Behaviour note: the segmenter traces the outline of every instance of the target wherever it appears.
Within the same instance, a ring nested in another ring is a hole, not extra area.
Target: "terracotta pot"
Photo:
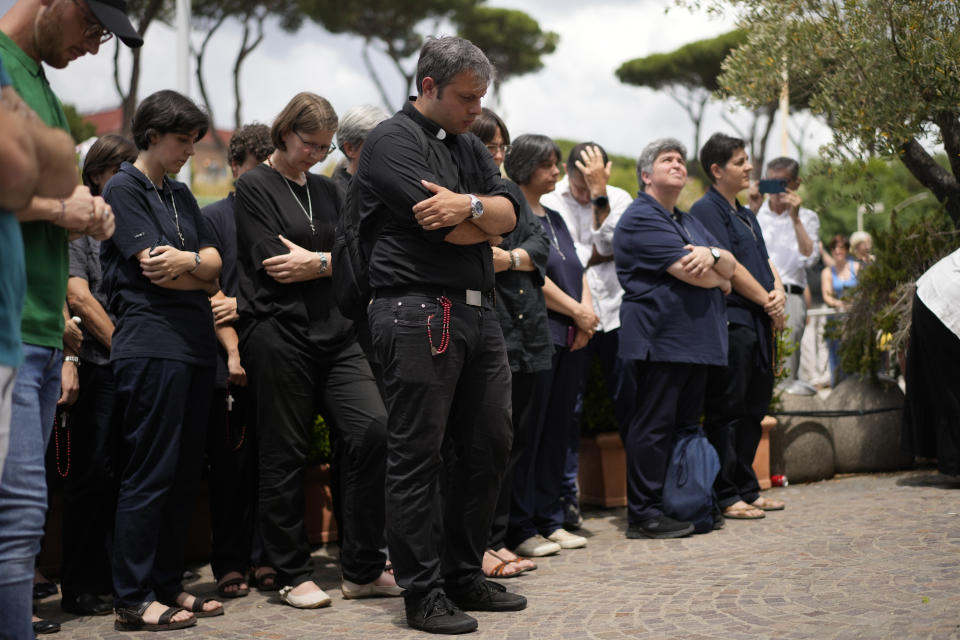
[[[336,541],[338,537],[338,528],[334,516],[329,464],[321,464],[307,467],[304,480],[304,491],[306,504],[305,521],[308,539],[311,544],[318,545]]]
[[[591,437],[581,438],[579,467],[580,503],[605,507],[621,507],[627,505],[626,480],[626,456],[619,433],[601,433]]]
[[[765,416],[761,422],[762,434],[752,465],[755,474],[761,489],[767,489],[771,488],[770,471],[770,432],[777,424],[776,418],[769,416]]]

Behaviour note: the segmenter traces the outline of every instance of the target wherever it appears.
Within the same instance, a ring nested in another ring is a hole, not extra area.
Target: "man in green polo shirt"
[[[110,238],[114,227],[113,214],[101,198],[91,196],[87,188],[78,186],[67,199],[34,198],[29,206],[15,213],[20,221],[26,260],[27,288],[21,326],[23,359],[14,381],[9,453],[0,481],[0,631],[12,638],[33,638],[30,622],[33,564],[40,547],[46,504],[44,453],[51,432],[56,403],[60,393],[64,320],[63,313],[68,272],[68,233],[88,234],[98,239]],[[127,46],[138,47],[143,42],[126,15],[126,0],[19,0],[0,20],[0,55],[14,87],[27,105],[48,125],[68,130],[66,117],[44,74],[42,62],[54,68],[64,68],[73,60],[88,53],[93,54],[115,33]]]

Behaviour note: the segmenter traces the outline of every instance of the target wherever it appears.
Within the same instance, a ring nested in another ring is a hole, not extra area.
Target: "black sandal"
[[[222,604],[216,609],[209,611],[203,609],[203,604],[216,600],[213,598],[204,598],[187,592],[183,592],[195,599],[191,607],[187,607],[184,605],[178,605],[175,601],[168,606],[179,607],[194,614],[194,617],[199,618],[215,617],[224,615],[224,609]]]
[[[222,598],[239,598],[249,595],[249,586],[240,587],[248,581],[241,575],[238,577],[227,580],[218,581],[217,586],[217,593]],[[232,586],[238,586],[236,590],[227,591],[226,588]],[[240,573],[238,572],[227,572],[230,573]]]
[[[277,572],[269,567],[260,567],[251,571],[248,580],[248,584],[256,588],[262,592],[278,591],[280,587],[277,581]],[[256,573],[260,571],[259,577]]]
[[[197,621],[196,616],[177,622],[172,622],[172,617],[181,611],[186,611],[181,607],[168,607],[160,616],[157,623],[148,623],[144,621],[143,615],[152,602],[144,602],[134,608],[116,608],[117,617],[113,628],[118,631],[162,631],[180,629],[195,625]]]

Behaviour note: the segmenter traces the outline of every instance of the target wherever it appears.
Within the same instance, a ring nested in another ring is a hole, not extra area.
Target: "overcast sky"
[[[538,133],[577,140],[594,139],[613,152],[635,157],[646,143],[660,136],[673,136],[690,146],[694,130],[685,113],[665,94],[621,84],[614,75],[615,68],[628,59],[671,50],[692,41],[717,35],[734,27],[733,17],[717,18],[673,7],[669,0],[487,0],[490,6],[522,9],[538,20],[542,28],[561,34],[557,51],[544,59],[545,67],[539,72],[510,80],[501,89],[501,104],[493,105],[505,120],[514,138],[521,133]],[[361,40],[355,36],[330,34],[309,22],[297,33],[290,36],[272,24],[264,43],[247,59],[242,72],[243,120],[269,123],[294,93],[307,89],[328,98],[340,114],[357,103],[383,104],[361,61]],[[85,56],[64,70],[47,70],[52,86],[63,101],[75,104],[81,112],[112,108],[119,103],[112,79],[113,41],[95,57]],[[204,70],[218,127],[231,127],[234,110],[231,69],[241,32],[235,25],[226,25],[213,37]],[[164,88],[176,88],[173,30],[162,24],[153,24],[146,34],[139,97]],[[404,87],[386,56],[373,58],[383,78],[393,81],[394,109],[398,107]],[[720,118],[723,107],[713,106],[703,128],[702,140],[718,129],[734,133]],[[816,127],[805,148],[811,153],[827,138],[823,127]],[[0,0],[0,14],[13,4],[12,0]],[[776,147],[771,152],[779,154],[779,137],[774,135]]]

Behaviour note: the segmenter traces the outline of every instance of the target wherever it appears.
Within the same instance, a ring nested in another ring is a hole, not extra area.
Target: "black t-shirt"
[[[124,161],[119,171],[109,182],[103,194],[104,200],[114,209],[116,228],[113,236],[101,244],[101,262],[103,269],[103,285],[108,294],[109,309],[117,318],[111,351],[111,361],[133,357],[146,357],[170,359],[203,366],[213,366],[216,358],[216,341],[210,304],[205,292],[174,290],[155,285],[143,275],[136,254],[159,243],[194,252],[204,247],[219,247],[200,211],[195,199],[185,184],[165,177],[162,190],[156,191],[149,179],[129,163]]]
[[[222,263],[220,279],[221,290],[227,297],[237,297],[236,259],[237,255],[236,226],[234,211],[234,194],[230,193],[227,197],[205,207],[201,211],[208,224],[210,230],[219,245]],[[218,355],[217,359],[216,378],[217,385],[221,387],[225,386],[228,376],[228,370],[226,360],[226,352],[218,340],[217,349]]]
[[[310,251],[328,252],[333,248],[335,226],[341,202],[338,189],[329,178],[307,173],[307,186],[297,185],[269,166],[261,164],[240,177],[236,184],[237,257],[239,332],[242,341],[257,323],[273,321],[286,337],[306,350],[319,349],[324,352],[339,350],[355,338],[352,323],[340,314],[331,289],[331,278],[324,277],[296,283],[280,284],[265,272],[262,260],[290,252],[279,238],[281,234],[291,242]],[[312,206],[314,232],[304,210]]]
[[[93,298],[106,310],[109,305],[102,284],[103,277],[100,259],[100,242],[89,236],[83,236],[71,241],[69,245],[69,276],[82,278],[87,281],[90,292]],[[83,340],[79,355],[84,362],[100,365],[108,365],[110,357],[110,349],[99,341],[90,333],[85,325],[81,325]],[[116,323],[116,319],[113,315],[108,313],[112,322]]]
[[[498,168],[479,138],[472,134],[448,134],[418,111],[409,101],[399,113],[376,127],[365,140],[355,180],[359,181],[361,232],[383,222],[372,252],[370,266],[370,284],[374,289],[382,287],[414,287],[421,285],[488,291],[495,285],[492,255],[488,244],[456,245],[444,240],[454,227],[425,231],[416,220],[411,207],[434,195],[420,183],[426,180],[456,192],[508,197],[517,207],[517,202],[505,187]]]

